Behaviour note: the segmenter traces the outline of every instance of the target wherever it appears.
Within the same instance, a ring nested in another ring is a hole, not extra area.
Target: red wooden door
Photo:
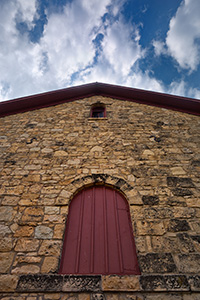
[[[110,188],[102,186],[94,186],[94,187],[83,190],[75,196],[70,205],[68,218],[67,222],[64,242],[60,270],[60,274],[140,274],[137,259],[133,236],[128,203],[124,197],[118,192]]]

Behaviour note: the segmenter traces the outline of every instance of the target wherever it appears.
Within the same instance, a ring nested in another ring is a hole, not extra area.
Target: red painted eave
[[[57,105],[62,103],[69,102],[88,97],[98,95],[100,95],[123,100],[128,101],[169,109],[196,115],[200,115],[200,100],[160,93],[125,87],[121,86],[114,85],[101,83],[92,83],[83,85],[54,91],[30,96],[11,100],[2,102],[0,102],[0,117],[37,109],[50,106]]]

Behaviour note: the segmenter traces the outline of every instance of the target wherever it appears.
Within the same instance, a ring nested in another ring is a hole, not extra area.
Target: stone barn
[[[181,97],[100,83],[84,85],[7,101],[0,103],[0,275],[0,299],[25,300],[148,300],[200,300],[200,159],[200,101]]]

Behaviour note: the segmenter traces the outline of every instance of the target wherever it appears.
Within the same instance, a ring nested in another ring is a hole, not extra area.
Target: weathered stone
[[[173,259],[172,255],[169,253],[161,253],[163,254],[155,253],[149,253],[145,255],[139,255],[138,257],[141,270],[142,273],[169,273],[176,272],[176,266]]]
[[[182,167],[174,167],[170,168],[170,169],[173,175],[185,175],[186,173],[183,169]]]
[[[100,146],[95,146],[89,151],[92,152],[102,152],[103,150],[104,149]]]
[[[186,200],[187,206],[190,207],[196,207],[200,208],[200,199],[198,199],[194,198],[194,199],[189,198],[187,199]]]
[[[41,272],[44,273],[56,272],[58,267],[58,258],[53,256],[48,256],[50,257],[45,257],[44,261],[41,268]]]
[[[42,239],[51,239],[53,236],[53,230],[50,228],[46,226],[40,225],[41,226],[37,226],[35,229],[35,238]]]
[[[1,294],[3,292],[14,292],[16,288],[18,280],[18,276],[12,275],[0,275],[0,290]]]
[[[172,219],[167,222],[167,227],[168,231],[172,232],[189,231],[190,229],[190,227],[187,221],[186,220],[176,219]]]
[[[11,273],[14,274],[18,275],[21,274],[35,274],[39,273],[40,269],[40,267],[36,265],[30,264],[26,265],[22,265],[24,266],[14,268]]]
[[[64,232],[65,224],[59,224],[55,225],[53,238],[56,239],[62,239],[64,234]]]
[[[45,209],[45,214],[51,214],[49,215],[55,214],[59,214],[59,212],[60,208],[58,207],[50,206],[46,206]]]
[[[64,278],[63,286],[62,290],[65,292],[90,292],[88,291],[93,292],[100,291],[101,287],[101,277],[96,275],[97,276],[88,276],[78,275],[80,276],[71,275],[69,276],[65,275]]]
[[[40,182],[40,175],[38,174],[30,174],[26,177],[24,177],[24,180],[30,182]]]
[[[17,243],[15,247],[15,251],[26,252],[37,251],[39,246],[39,240],[33,239],[22,238],[18,240]]]
[[[19,201],[19,197],[15,196],[5,196],[2,201],[2,205],[8,205],[13,206],[17,205]]]
[[[64,198],[68,198],[72,195],[71,194],[70,192],[66,190],[62,190],[59,196]]]
[[[16,185],[18,186],[11,187],[7,187],[5,193],[7,195],[20,195],[22,194],[24,190],[24,186],[22,185]]]
[[[200,254],[190,253],[189,255],[187,254],[182,254],[176,256],[177,266],[179,272],[186,273],[193,273],[198,274],[200,271]]]
[[[179,246],[177,238],[172,236],[173,237],[167,236],[152,236],[151,240],[151,244],[153,252],[167,252],[176,253],[180,251],[180,246]]]
[[[183,300],[182,295],[179,293],[163,292],[157,292],[155,293],[150,293],[150,294],[148,293],[145,300]]]
[[[61,275],[44,275],[40,274],[42,275],[21,275],[17,286],[17,291],[22,292],[40,292],[46,291],[44,292],[56,291],[60,291],[62,290],[63,280],[63,276]]]
[[[15,254],[10,252],[6,252],[4,253],[0,253],[0,273],[8,273],[10,268],[13,261],[14,255]]]
[[[54,156],[58,157],[62,157],[65,156],[63,157],[68,156],[68,153],[66,151],[60,150],[59,151],[55,151]]]
[[[192,241],[190,237],[187,233],[181,233],[177,234],[178,241],[179,247],[179,248],[183,254],[184,251],[185,253],[194,252],[195,250],[194,246],[193,245]]]
[[[31,222],[29,223],[33,222],[34,223],[42,220],[44,212],[43,213],[43,208],[37,207],[30,207],[26,208],[22,217],[21,221],[24,222]]]
[[[158,205],[159,203],[159,197],[157,196],[152,196],[144,195],[143,197],[142,195],[142,200],[145,205]]]
[[[199,300],[200,298],[200,293],[195,293],[191,292],[193,293],[188,293],[183,295],[183,300]]]
[[[185,196],[189,196],[193,195],[192,191],[185,188],[174,188],[176,189],[172,189],[172,192],[174,196],[181,196],[181,197]]]
[[[178,290],[183,291],[189,291],[189,285],[186,276],[182,275],[146,275],[140,277],[140,282],[141,286],[144,291],[174,291]]]
[[[108,276],[102,276],[102,290],[105,291],[140,291],[139,278],[138,276],[121,276],[112,275]]]
[[[167,182],[168,186],[173,187],[190,188],[191,188],[195,187],[193,183],[191,178],[187,178],[173,177],[167,177]]]
[[[14,211],[12,207],[7,206],[3,206],[1,207],[0,208],[0,221],[11,222],[13,219],[14,215]]]
[[[198,275],[193,275],[195,276],[190,276],[188,277],[188,281],[190,285],[192,291],[200,291],[200,276]]]
[[[54,215],[44,215],[44,223],[65,223],[65,218],[67,218],[63,215],[59,215],[58,214]]]
[[[14,234],[15,237],[29,237],[33,234],[34,228],[31,226],[18,226],[18,227]]]
[[[40,254],[38,255],[53,256],[57,256],[57,258],[60,254],[62,243],[61,241],[47,240],[45,241],[43,241],[41,245],[38,253]]]
[[[31,264],[36,264],[41,262],[41,257],[35,256],[28,256],[31,254],[27,255],[28,254],[21,255],[21,253],[18,255],[17,255],[13,264],[13,266],[17,266],[17,265],[30,263]]]
[[[139,235],[162,235],[166,232],[163,221],[158,220],[154,221],[140,221],[140,220],[136,222],[137,230]]]
[[[200,235],[191,235],[190,238],[193,242],[193,245],[197,252],[200,252]]]
[[[1,225],[0,223],[0,235],[1,237],[11,233],[11,231],[7,225]]]
[[[11,238],[1,238],[0,245],[0,252],[4,252],[9,251],[13,249],[13,244],[14,240]]]

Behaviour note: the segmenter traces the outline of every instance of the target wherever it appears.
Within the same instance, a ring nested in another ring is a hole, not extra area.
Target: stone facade
[[[200,200],[199,196],[200,152],[200,120],[198,116],[101,96],[95,96],[87,98],[23,113],[8,116],[0,119],[0,159],[0,238],[0,283],[1,299],[28,300],[65,299],[78,300],[101,299],[114,300],[129,299],[133,300],[172,299],[179,300],[200,299]],[[70,276],[58,275],[63,239],[69,204],[74,195],[81,189],[94,184],[105,184],[119,190],[126,198],[130,205],[130,210],[141,276]],[[106,118],[90,119],[90,109],[93,103],[102,102],[106,107]]]

